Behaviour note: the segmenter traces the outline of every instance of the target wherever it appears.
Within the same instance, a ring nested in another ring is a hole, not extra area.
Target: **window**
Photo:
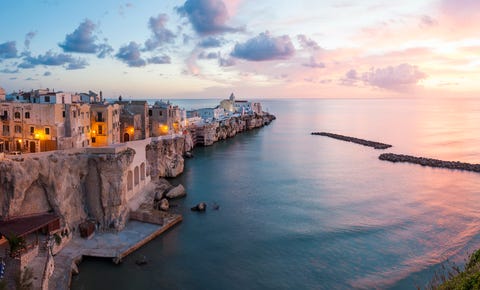
[[[65,118],[66,114],[66,112],[64,111],[62,111],[62,117]]]
[[[140,178],[141,180],[145,180],[145,163],[142,162],[140,168]]]
[[[22,131],[22,127],[19,125],[15,125],[14,128],[14,132],[17,133],[21,133]]]
[[[98,112],[97,115],[97,121],[99,122],[103,122],[103,117],[102,112]]]
[[[91,138],[93,144],[94,143],[96,142],[96,138],[94,137]]]
[[[136,187],[139,183],[139,168],[137,165],[134,169],[134,184]]]
[[[15,112],[14,115],[15,120],[16,119],[20,119],[21,117],[21,116],[20,112]]]
[[[45,130],[45,135],[50,135],[50,128],[46,127]]]
[[[44,100],[46,100],[44,101],[49,103],[50,101],[50,96],[45,96]]]
[[[159,116],[162,116],[162,111],[159,111]]]
[[[104,126],[100,125],[98,127],[98,134],[101,134],[99,135],[103,134],[103,127]]]
[[[34,134],[34,127],[30,127],[30,133],[33,134]]]
[[[132,171],[128,171],[127,176],[127,190],[129,190],[129,191],[133,189],[133,176]]]
[[[148,115],[151,116],[152,116],[153,113],[151,109],[148,111]]]
[[[73,117],[76,118],[76,111],[73,111]]]
[[[3,125],[3,136],[9,136],[9,130],[10,132],[9,127],[10,129],[9,125]]]
[[[25,112],[25,119],[30,119],[30,112]]]

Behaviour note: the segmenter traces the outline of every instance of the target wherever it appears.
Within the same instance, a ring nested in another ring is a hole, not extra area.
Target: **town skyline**
[[[1,5],[0,26],[4,28],[0,37],[0,84],[7,92],[45,88],[74,92],[103,91],[107,98],[122,96],[135,99],[156,98],[225,98],[233,91],[238,95],[253,98],[318,97],[335,98],[378,97],[473,96],[480,91],[476,81],[479,76],[480,57],[478,53],[480,42],[475,33],[480,6],[478,1],[466,0],[405,1],[399,4],[386,1],[366,1],[359,4],[354,1],[300,1],[294,5],[269,1],[255,3],[251,1],[187,0],[164,3],[153,1],[85,1],[81,3],[58,1],[7,1]]]

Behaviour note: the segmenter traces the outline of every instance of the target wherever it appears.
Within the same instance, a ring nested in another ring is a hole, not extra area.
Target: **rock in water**
[[[179,198],[184,197],[186,194],[185,188],[181,184],[175,187],[174,187],[167,192],[165,196],[170,199]]]
[[[167,199],[165,198],[164,198],[160,200],[159,209],[163,211],[168,211],[169,207],[169,203]]]
[[[205,202],[202,202],[200,203],[190,209],[193,211],[198,211],[203,212],[205,211],[207,206]]]

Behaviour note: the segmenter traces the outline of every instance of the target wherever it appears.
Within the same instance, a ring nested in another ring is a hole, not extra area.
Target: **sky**
[[[243,0],[144,0],[140,1],[88,0],[1,0],[0,5],[0,86],[8,92],[45,88],[71,92],[102,91],[105,97],[150,98],[226,98],[233,92],[238,96],[249,98],[381,98],[404,97],[477,97],[480,91],[480,0],[405,0],[401,1],[379,0],[307,0],[287,1],[265,0],[261,1]]]

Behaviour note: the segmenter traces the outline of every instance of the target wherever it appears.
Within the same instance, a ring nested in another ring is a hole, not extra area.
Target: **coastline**
[[[47,254],[46,263],[39,266],[44,270],[34,269],[42,274],[40,289],[65,289],[70,287],[71,275],[78,272],[77,264],[83,256],[108,256],[118,262],[124,257],[183,220],[181,215],[166,221],[162,220],[152,227],[156,229],[136,234],[136,239],[115,239],[109,237],[120,237],[142,223],[137,221],[131,222],[133,213],[142,206],[148,205],[152,208],[157,194],[172,187],[161,178],[178,176],[184,169],[184,156],[196,146],[208,146],[218,141],[233,137],[239,133],[268,125],[276,117],[267,113],[263,115],[233,117],[197,128],[187,130],[180,136],[172,136],[135,141],[104,148],[93,148],[89,150],[69,150],[27,155],[21,158],[7,158],[0,171],[4,172],[9,171],[12,176],[12,187],[18,191],[9,202],[11,211],[18,212],[21,208],[11,208],[16,204],[24,204],[24,200],[30,195],[28,185],[46,177],[28,173],[32,170],[45,171],[45,166],[52,174],[47,181],[43,181],[45,195],[39,203],[48,203],[59,215],[71,234],[62,241],[53,255]],[[96,234],[90,241],[80,237],[80,231],[75,230],[87,217],[86,213],[79,212],[78,208],[89,208],[88,216],[97,217]],[[121,189],[128,188],[126,174],[140,163],[146,163],[150,171],[132,191]],[[63,184],[63,180],[71,180],[75,176],[86,176],[77,186],[74,182],[71,186],[78,195],[83,197],[73,201],[68,193],[68,189],[57,186],[55,181]],[[100,249],[105,248],[123,248],[114,255]],[[107,175],[103,178],[92,180],[88,173],[92,171],[101,177]],[[19,185],[18,175],[27,176],[31,178]],[[88,244],[95,244],[99,250],[89,250]],[[70,176],[66,168],[76,168]],[[94,242],[108,239],[109,243]],[[23,266],[31,266],[27,260]],[[86,193],[80,190],[91,189]]]

